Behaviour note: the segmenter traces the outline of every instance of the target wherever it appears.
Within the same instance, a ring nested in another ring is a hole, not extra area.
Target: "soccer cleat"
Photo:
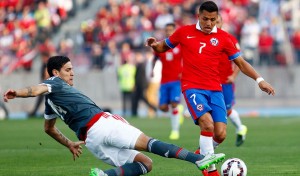
[[[97,168],[92,168],[89,174],[89,176],[109,176],[106,174],[101,170]]]
[[[178,131],[171,131],[171,133],[169,137],[170,140],[178,140],[180,136]]]
[[[242,130],[237,133],[236,144],[237,147],[241,146],[244,142],[246,138],[247,131],[247,127],[244,125],[242,125]]]
[[[220,162],[224,160],[225,158],[225,154],[221,153],[217,154],[208,154],[201,160],[195,162],[197,163],[195,163],[199,169],[200,170],[202,171],[203,170],[207,169],[210,165],[219,163]]]
[[[208,176],[208,172],[209,171],[205,170],[200,171],[202,172],[203,176]],[[197,154],[200,154],[200,148],[199,148],[193,153]]]
[[[208,174],[208,176],[220,176],[220,175],[217,170],[212,170],[214,171],[209,171]]]

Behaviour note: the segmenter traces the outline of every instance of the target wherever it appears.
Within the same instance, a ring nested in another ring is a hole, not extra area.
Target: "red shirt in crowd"
[[[300,30],[298,31],[296,31],[294,35],[292,37],[292,41],[294,48],[299,50],[300,48]]]
[[[265,30],[263,30],[263,31],[259,37],[259,44],[258,42],[259,48],[259,52],[262,53],[270,53],[272,52],[273,44],[274,41],[272,36]]]

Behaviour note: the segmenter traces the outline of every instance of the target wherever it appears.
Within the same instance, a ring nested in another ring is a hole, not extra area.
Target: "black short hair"
[[[218,6],[212,1],[207,1],[203,3],[202,3],[199,9],[199,11],[200,13],[204,11],[205,10],[209,12],[218,12],[219,10],[218,11]]]
[[[50,77],[54,76],[52,72],[55,69],[59,71],[60,71],[60,70],[66,63],[70,61],[70,59],[68,57],[64,56],[54,56],[50,57],[47,63],[47,71]]]

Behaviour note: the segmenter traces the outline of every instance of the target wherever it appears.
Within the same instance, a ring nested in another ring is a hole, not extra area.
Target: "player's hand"
[[[4,93],[3,98],[4,102],[8,102],[9,99],[14,99],[16,96],[16,91],[11,89],[8,90]]]
[[[82,149],[81,145],[85,143],[84,141],[78,141],[76,142],[72,142],[69,147],[69,149],[73,155],[73,159],[75,162],[76,157],[79,158],[79,155],[82,154]]]
[[[148,39],[147,37],[146,44],[144,45],[152,47],[157,45],[157,40],[153,37],[149,37]]]
[[[266,81],[262,81],[258,84],[261,90],[269,94],[269,95],[273,95],[274,96],[275,95],[275,91],[273,87],[267,82]]]

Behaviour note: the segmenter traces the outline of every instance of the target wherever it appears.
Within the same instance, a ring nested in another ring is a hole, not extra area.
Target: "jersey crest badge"
[[[197,108],[199,111],[203,111],[203,105],[202,104],[198,104],[197,107]]]
[[[217,46],[219,42],[217,38],[212,38],[211,37],[210,42],[213,46]]]

